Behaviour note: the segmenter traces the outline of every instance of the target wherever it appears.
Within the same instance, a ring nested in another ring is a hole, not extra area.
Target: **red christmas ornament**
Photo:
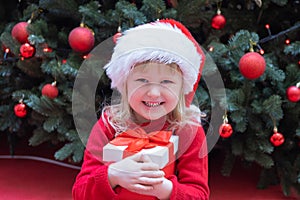
[[[274,133],[273,134],[270,138],[270,142],[275,146],[276,146],[276,147],[281,145],[283,144],[285,139],[284,140],[284,136],[280,133],[276,131],[278,130],[274,129]]]
[[[253,52],[249,52],[244,55],[241,58],[239,62],[239,69],[241,74],[246,78],[251,79],[255,79],[260,77],[264,72],[266,68],[266,63],[264,57],[259,54],[260,53]]]
[[[231,136],[233,132],[233,129],[231,125],[227,123],[223,123],[219,128],[219,133],[222,138],[227,138]]]
[[[31,58],[35,53],[35,47],[34,47],[27,43],[23,44],[22,44],[20,48],[20,52],[22,57],[27,58]]]
[[[233,128],[232,128],[231,124],[228,123],[228,120],[226,112],[225,115],[223,117],[223,123],[219,128],[219,133],[222,138],[227,138],[231,136],[233,132]]]
[[[83,27],[77,27],[70,32],[68,39],[70,45],[73,50],[77,52],[84,53],[88,52],[93,48],[95,40],[94,37],[93,33],[90,29]]]
[[[57,86],[56,88],[56,83],[55,80],[52,84],[48,84],[44,85],[41,92],[42,92],[42,95],[46,96],[51,99],[53,99],[57,97],[59,92]]]
[[[19,102],[21,103],[15,105],[14,108],[14,112],[16,116],[22,118],[26,116],[27,114],[26,106],[23,102]]]
[[[28,42],[28,37],[29,35],[27,29],[28,23],[26,22],[20,22],[16,24],[13,28],[11,32],[12,37],[14,38],[22,44]]]
[[[226,18],[222,15],[220,10],[218,10],[216,15],[214,16],[213,17],[211,21],[211,24],[212,28],[219,30],[223,28],[224,28],[224,27],[226,23]]]
[[[122,36],[122,33],[118,32],[113,36],[113,42],[116,43],[118,39],[118,38]]]
[[[300,88],[296,86],[292,86],[288,87],[286,91],[286,95],[289,101],[294,102],[298,102],[300,99]],[[300,86],[300,83],[299,84]]]
[[[116,43],[118,39],[118,38],[122,36],[121,29],[120,25],[118,28],[118,30],[116,34],[114,34],[113,38],[113,42]]]

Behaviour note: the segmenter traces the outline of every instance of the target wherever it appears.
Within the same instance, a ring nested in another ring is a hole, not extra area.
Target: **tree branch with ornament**
[[[261,47],[262,44],[284,35],[289,32],[293,31],[299,28],[300,24],[293,25],[294,26],[274,35],[269,34],[269,36],[259,40],[256,35],[246,31],[240,30],[229,42],[235,45],[229,45],[229,50],[231,54],[240,53],[243,48],[237,45],[245,46],[244,47],[248,45],[249,47],[248,51],[239,57],[237,54],[234,58],[239,58],[238,65],[239,72],[248,82],[255,81],[264,75],[267,68],[267,63],[264,57],[264,51]],[[228,113],[226,112],[223,119],[223,124],[221,124],[219,128],[219,132],[220,136],[224,139],[229,138],[234,134],[234,129],[231,125],[228,119]],[[300,98],[300,81],[294,85],[290,86],[286,88],[286,97],[289,102],[294,103],[299,102]],[[277,130],[277,126],[274,124],[273,133],[270,137],[270,141],[274,147],[281,146],[284,142],[284,135]],[[216,46],[213,45],[209,47],[209,51],[214,52],[215,48],[219,49],[219,44],[215,44]],[[299,49],[297,50],[290,48],[289,52],[293,52],[295,55],[299,53]],[[240,41],[247,37],[249,37],[248,44]],[[224,57],[224,63],[226,63],[226,56],[222,56]],[[267,25],[266,28],[270,28]],[[224,51],[227,53],[229,51]],[[271,119],[274,121],[274,118]],[[265,80],[265,76],[263,79]]]

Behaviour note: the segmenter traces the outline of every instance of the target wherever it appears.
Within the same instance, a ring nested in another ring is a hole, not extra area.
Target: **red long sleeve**
[[[176,166],[177,172],[177,176],[173,176],[169,178],[173,184],[173,190],[170,199],[173,200],[205,200],[209,199],[208,174],[208,164],[206,143],[204,131],[202,127],[198,127],[190,127],[186,130],[182,131],[179,136],[179,147],[182,149],[179,152],[179,157]],[[188,136],[193,133],[196,135],[188,137]],[[198,130],[193,131],[196,128]]]
[[[102,147],[110,140],[114,137],[114,133],[112,129],[105,126],[102,119],[100,119],[91,132],[87,146],[84,155],[84,160],[81,171],[77,176],[75,183],[74,183],[72,192],[74,200],[94,200],[131,199],[153,200],[158,199],[152,196],[147,196],[133,193],[121,187],[117,187],[113,190],[111,187],[108,180],[108,176],[107,172],[108,166],[102,162]],[[166,177],[173,182],[173,188],[170,199],[175,200],[198,199],[196,200],[208,199],[209,193],[208,182],[207,155],[203,158],[199,158],[199,150],[204,141],[205,137],[202,127],[199,127],[194,137],[189,137],[179,134],[179,150],[182,146],[183,151],[179,152],[180,156],[176,163],[177,176],[173,175]],[[189,134],[188,132],[182,131],[182,134]]]

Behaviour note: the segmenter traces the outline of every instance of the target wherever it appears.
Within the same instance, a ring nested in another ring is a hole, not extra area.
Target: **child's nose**
[[[160,86],[158,85],[152,84],[149,88],[147,94],[148,96],[154,98],[152,97],[156,97],[160,96]]]

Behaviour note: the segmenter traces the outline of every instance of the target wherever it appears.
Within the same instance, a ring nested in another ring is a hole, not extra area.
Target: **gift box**
[[[143,132],[142,134],[138,131],[132,132],[128,131],[121,134],[114,139],[109,143],[104,146],[103,151],[103,161],[111,162],[112,161],[119,161],[126,157],[134,154],[140,152],[145,155],[148,155],[153,162],[159,165],[160,169],[164,168],[168,164],[170,160],[174,160],[176,153],[178,149],[178,144],[179,136],[173,135],[171,131],[159,131],[155,133],[147,134]]]

